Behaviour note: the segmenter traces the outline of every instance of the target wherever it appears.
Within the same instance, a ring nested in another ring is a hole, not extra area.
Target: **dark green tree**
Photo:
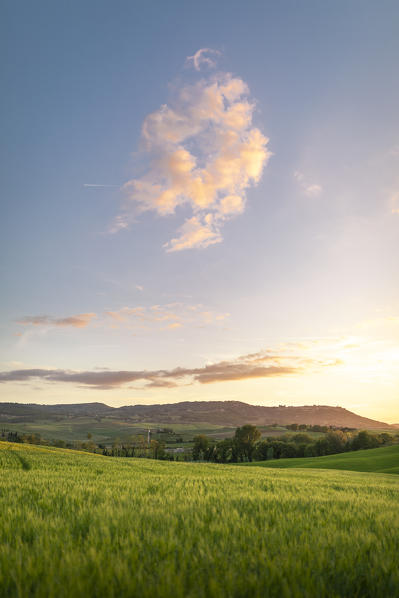
[[[210,460],[220,463],[225,463],[234,462],[235,459],[233,455],[234,442],[232,438],[227,438],[218,442],[211,450],[210,455]]]
[[[353,439],[351,445],[352,450],[360,450],[364,449],[375,448],[379,446],[379,442],[376,436],[367,431],[360,431]]]
[[[194,443],[192,453],[193,460],[208,460],[208,453],[210,445],[209,438],[205,435],[201,434],[194,437]]]
[[[339,430],[332,430],[326,433],[325,439],[327,444],[327,450],[326,454],[335,454],[340,453],[345,451],[347,443],[347,437],[345,433]]]
[[[245,426],[237,428],[235,433],[234,440],[234,445],[238,462],[239,461],[251,461],[254,453],[256,442],[260,439],[261,435],[260,431],[255,426],[250,424],[243,425]]]

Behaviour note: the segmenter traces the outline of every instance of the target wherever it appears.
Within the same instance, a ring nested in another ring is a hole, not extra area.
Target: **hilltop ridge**
[[[37,404],[0,403],[0,422],[18,422],[29,421],[33,419],[55,419],[67,417],[108,417],[128,420],[137,423],[143,422],[182,423],[207,423],[228,426],[237,426],[247,423],[258,425],[279,424],[283,425],[291,423],[359,428],[391,428],[389,424],[361,416],[342,407],[319,405],[291,406],[261,406],[248,404],[240,401],[186,401],[172,404],[128,405],[120,407],[112,407],[100,402],[76,404],[41,405]]]

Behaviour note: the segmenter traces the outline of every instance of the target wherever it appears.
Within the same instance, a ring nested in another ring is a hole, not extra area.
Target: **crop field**
[[[123,442],[130,442],[135,435],[146,434],[148,429],[171,428],[182,437],[185,441],[190,440],[197,434],[204,434],[216,439],[234,436],[235,428],[226,427],[204,423],[183,424],[179,423],[145,422],[137,423],[125,420],[118,420],[114,418],[100,418],[100,422],[94,418],[86,417],[63,418],[59,421],[51,420],[38,420],[20,423],[0,422],[0,429],[5,429],[23,434],[40,434],[43,438],[61,440],[66,442],[83,441],[87,440],[87,434],[90,433],[95,442],[110,445],[116,440]]]
[[[4,421],[0,422],[0,431],[5,430],[22,434],[39,434],[44,438],[50,440],[60,440],[66,442],[83,442],[87,440],[88,433],[90,433],[94,442],[110,446],[116,441],[129,442],[137,435],[146,434],[149,428],[153,431],[164,428],[171,429],[183,439],[183,443],[189,442],[198,434],[204,434],[214,441],[234,436],[236,428],[207,423],[191,423],[135,422],[130,420],[107,417],[96,418],[92,417],[61,417],[57,420],[53,419],[49,420],[33,419],[32,421],[20,422]],[[262,437],[278,437],[293,434],[283,426],[259,426]],[[308,431],[305,433],[310,437],[316,439],[323,436],[323,433]]]
[[[384,447],[318,457],[280,459],[258,462],[246,463],[245,466],[258,466],[272,468],[299,468],[326,469],[347,470],[363,472],[374,472],[394,474],[399,474],[399,445]]]
[[[399,477],[394,475],[342,471],[292,470],[205,464],[160,462],[143,459],[120,459],[60,449],[0,443],[0,597],[43,598],[99,597],[184,598],[196,597],[369,598],[399,596]]]

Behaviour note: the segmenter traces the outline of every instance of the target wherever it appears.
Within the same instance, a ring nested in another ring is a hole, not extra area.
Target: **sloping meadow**
[[[59,449],[0,443],[0,596],[69,598],[74,596],[163,598],[212,597],[326,597],[374,598],[399,595],[399,478],[393,475],[357,473],[348,471],[282,470],[206,464],[176,463],[111,458]]]
[[[381,473],[399,474],[399,445],[394,445],[373,449],[362,450],[316,457],[280,459],[275,459],[264,461],[245,463],[245,466],[249,466],[277,468],[300,468],[345,470]]]

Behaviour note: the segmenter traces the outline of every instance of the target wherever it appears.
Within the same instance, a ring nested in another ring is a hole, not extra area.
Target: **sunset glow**
[[[0,401],[31,403],[69,403],[99,401],[112,406],[202,400],[238,400],[259,405],[338,405],[388,423],[399,423],[399,98],[397,21],[373,3],[304,3],[294,16],[283,3],[256,3],[255,11],[233,1],[227,15],[221,4],[205,6],[206,22],[200,6],[193,5],[191,17],[172,2],[168,20],[180,23],[179,36],[171,35],[167,20],[155,24],[151,8],[132,3],[117,15],[103,3],[95,16],[83,4],[79,20],[64,6],[52,7],[55,28],[44,28],[41,5],[26,5],[23,21],[15,11],[4,34],[15,51],[14,61],[20,70],[6,69],[2,219],[2,288],[0,358]],[[58,38],[57,21],[64,23]],[[398,18],[398,6],[390,5]]]

